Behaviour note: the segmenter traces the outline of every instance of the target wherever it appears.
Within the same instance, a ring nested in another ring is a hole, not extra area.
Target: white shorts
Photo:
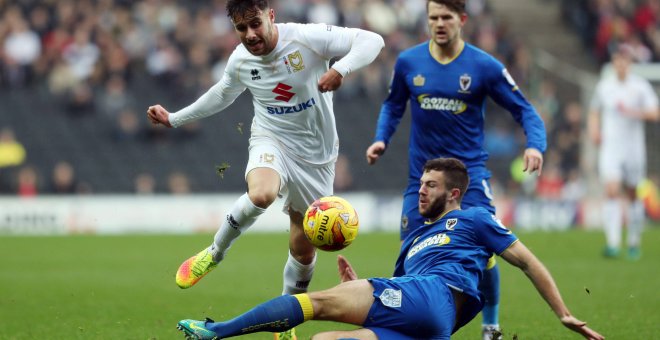
[[[276,171],[280,177],[280,187],[279,196],[285,197],[284,212],[286,213],[289,208],[304,214],[310,204],[318,198],[332,195],[335,172],[335,162],[320,166],[314,166],[299,162],[294,158],[287,155],[285,151],[281,150],[274,141],[266,137],[251,137],[249,151],[249,159],[246,167],[245,176],[252,170],[256,168],[270,168]]]
[[[607,182],[616,181],[630,187],[634,187],[643,180],[646,175],[646,161],[644,153],[637,149],[626,150],[615,150],[605,147],[600,149],[599,162],[599,172],[603,181]]]

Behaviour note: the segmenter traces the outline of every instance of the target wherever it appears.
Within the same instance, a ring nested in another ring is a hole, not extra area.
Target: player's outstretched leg
[[[302,228],[303,215],[290,209],[289,214],[291,220],[290,239],[290,249],[286,263],[283,272],[283,295],[290,295],[299,294],[307,292],[308,286],[313,276],[316,260],[315,249],[307,240]],[[275,340],[297,340],[295,329],[292,328],[283,332],[273,334]],[[304,264],[297,260],[295,254],[300,258],[308,264]]]
[[[207,339],[222,338],[258,332],[282,332],[311,319],[314,314],[311,299],[307,294],[299,294],[297,295],[283,295],[261,304],[234,319],[223,322],[214,322],[208,319],[205,321],[183,320],[179,322],[178,328],[184,331],[187,336],[200,336],[196,339]]]
[[[489,267],[484,273],[484,277],[480,283],[479,288],[482,292],[484,296],[485,302],[482,312],[482,338],[485,340],[498,340],[502,339],[499,323],[499,296],[500,291],[499,286],[500,282],[499,273],[499,268],[494,261],[494,257],[489,260]]]

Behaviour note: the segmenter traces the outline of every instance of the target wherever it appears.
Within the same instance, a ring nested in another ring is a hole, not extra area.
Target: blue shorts
[[[368,280],[374,288],[373,295],[375,300],[362,327],[372,330],[381,339],[450,339],[456,318],[456,311],[452,293],[442,278],[436,275],[415,275],[388,279],[384,278],[372,278]]]
[[[495,208],[492,204],[492,195],[489,181],[490,173],[486,172],[479,172],[470,176],[470,183],[461,203],[461,208],[465,209],[471,207],[483,207],[495,215]],[[424,225],[425,219],[419,213],[418,207],[419,193],[419,183],[415,186],[409,185],[403,198],[402,216],[400,227],[400,239],[403,240],[414,230]]]

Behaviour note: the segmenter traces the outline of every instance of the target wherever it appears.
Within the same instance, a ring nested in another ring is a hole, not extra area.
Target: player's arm
[[[305,27],[303,34],[309,45],[321,55],[328,59],[335,57],[341,57],[319,80],[318,87],[321,92],[333,91],[341,86],[343,78],[349,74],[369,64],[374,61],[384,46],[384,40],[379,34],[361,29],[341,27],[331,25],[317,24],[310,24]]]
[[[150,107],[148,112],[150,120],[158,119],[158,122],[165,125],[171,124],[171,127],[177,127],[193,121],[207,117],[221,111],[234,102],[237,97],[245,90],[245,86],[238,81],[238,69],[234,67],[234,55],[233,53],[228,62],[222,79],[201,96],[194,102],[186,107],[174,113],[169,113],[159,105]],[[160,112],[161,116],[153,116]],[[150,114],[154,110],[154,115]]]
[[[485,67],[489,67],[489,94],[494,101],[510,112],[517,123],[522,127],[527,138],[526,149],[523,156],[524,164],[523,170],[531,173],[537,170],[540,175],[543,165],[543,155],[547,146],[547,138],[544,123],[537,111],[526,98],[506,69],[498,62],[494,62]]]
[[[375,136],[373,144],[366,150],[366,156],[368,164],[374,164],[385,151],[401,120],[404,115],[410,93],[405,80],[406,70],[405,62],[400,55],[395,65],[388,95],[381,107],[377,123]]]
[[[548,304],[564,326],[582,335],[588,339],[604,339],[604,337],[593,330],[586,326],[586,322],[580,321],[572,315],[564,303],[559,291],[551,275],[547,269],[529,249],[518,240],[500,254],[506,261],[522,270],[528,277],[542,297]]]

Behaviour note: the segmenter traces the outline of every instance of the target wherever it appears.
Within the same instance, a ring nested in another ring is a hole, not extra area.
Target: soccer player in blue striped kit
[[[359,279],[346,259],[340,256],[338,261],[341,284],[324,291],[280,296],[257,306],[236,318],[223,322],[188,320],[179,321],[178,326],[190,339],[218,339],[258,332],[280,332],[310,320],[331,320],[362,326],[357,330],[324,332],[313,336],[314,340],[339,339],[450,339],[451,335],[473,318],[483,307],[483,297],[477,286],[493,252],[524,272],[564,326],[590,340],[602,340],[604,337],[573,316],[565,305],[550,273],[522,242],[486,209],[478,207],[461,210],[460,204],[469,182],[468,171],[462,162],[454,158],[441,158],[428,161],[424,166],[419,193],[419,212],[431,221],[412,231],[403,243],[392,278]]]
[[[401,241],[426,220],[419,213],[417,204],[422,165],[429,159],[440,157],[454,157],[464,162],[468,168],[471,182],[462,202],[462,208],[477,206],[483,207],[495,215],[489,181],[491,174],[486,165],[488,155],[484,147],[484,107],[488,97],[510,112],[515,120],[522,126],[527,138],[527,144],[524,153],[524,170],[541,173],[546,142],[546,135],[543,121],[521,92],[510,75],[500,62],[485,52],[465,42],[461,36],[462,28],[466,21],[465,0],[428,0],[427,4],[428,24],[431,40],[403,51],[396,62],[389,95],[384,102],[380,111],[374,143],[367,149],[366,156],[369,164],[374,164],[385,151],[406,109],[406,104],[410,102],[412,118],[409,146],[409,168],[408,185],[404,192],[401,226]],[[499,270],[493,258],[479,288],[487,299],[482,314],[482,331],[484,340],[499,339]]]

